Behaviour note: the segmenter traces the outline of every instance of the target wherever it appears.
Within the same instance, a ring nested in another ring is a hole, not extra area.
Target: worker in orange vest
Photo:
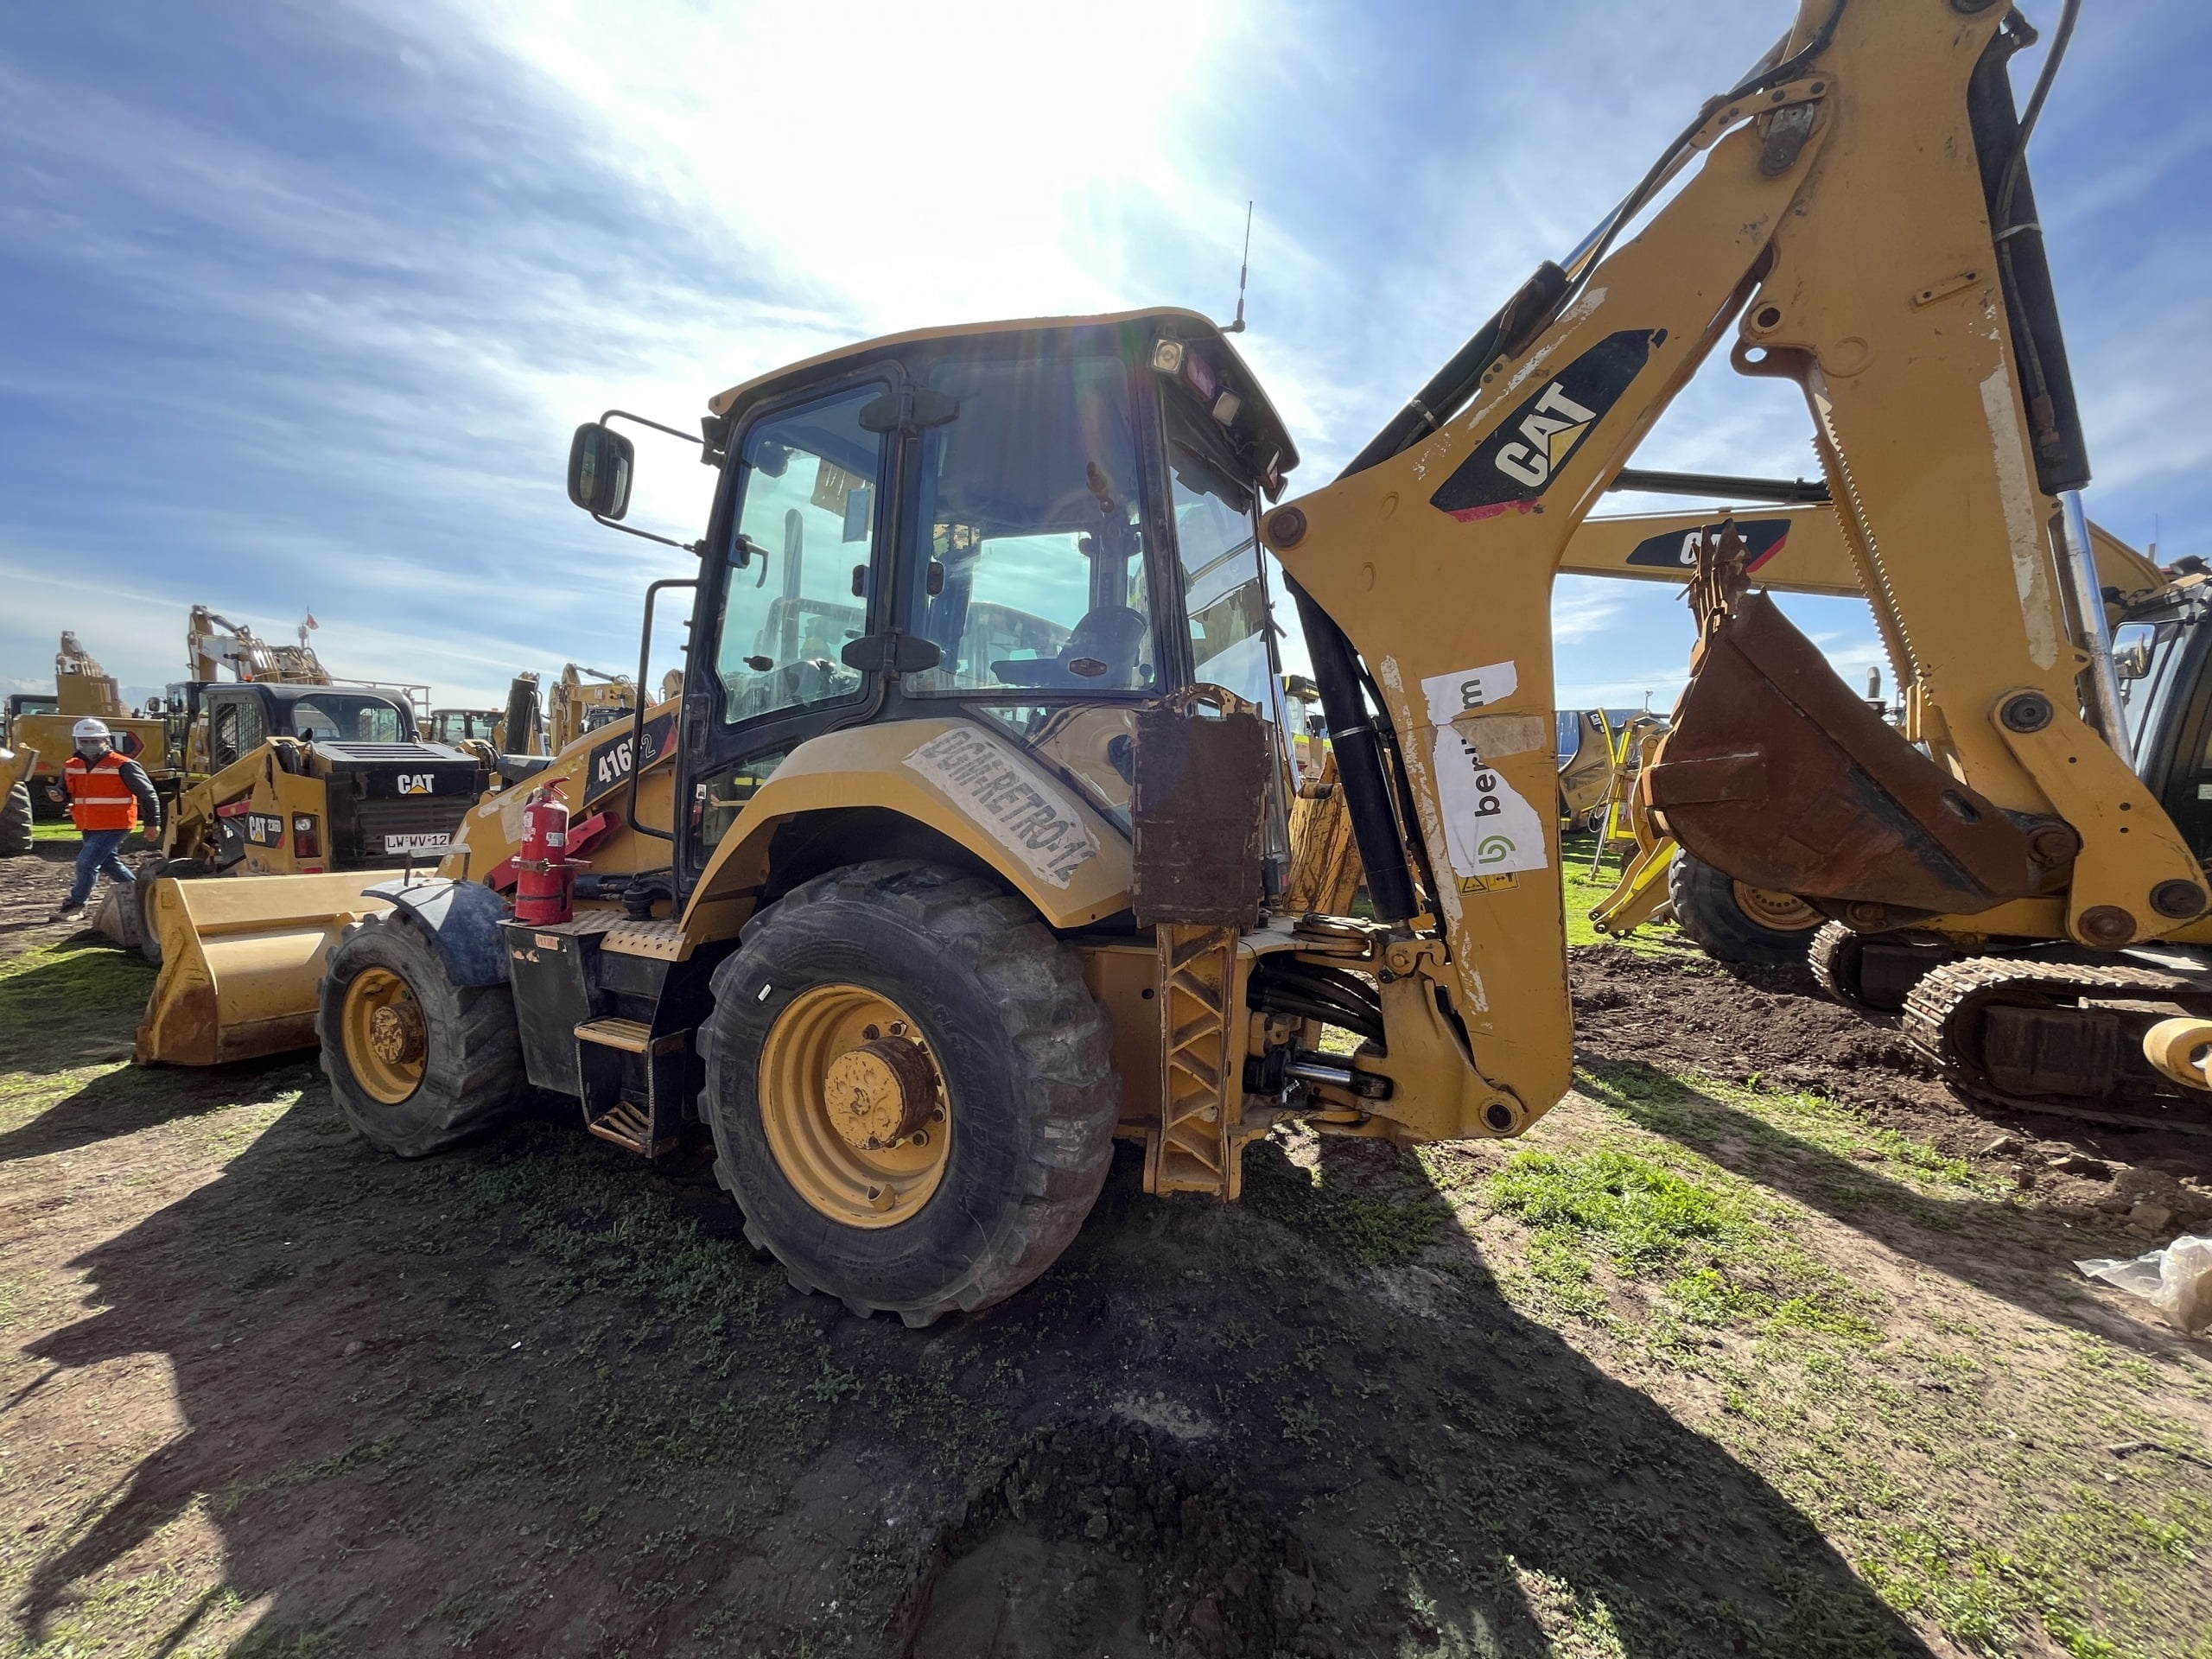
[[[69,896],[49,920],[59,923],[82,919],[98,874],[105,873],[113,882],[130,886],[134,873],[118,855],[122,842],[143,822],[150,837],[159,837],[162,804],[144,770],[134,760],[114,751],[110,728],[97,717],[77,721],[73,729],[74,752],[62,770],[72,817],[82,837]]]

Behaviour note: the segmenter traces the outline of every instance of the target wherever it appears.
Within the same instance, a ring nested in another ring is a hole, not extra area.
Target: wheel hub
[[[847,982],[830,982],[806,988],[777,1017],[763,1039],[756,1074],[762,1128],[779,1168],[807,1205],[842,1224],[867,1228],[895,1225],[918,1211],[938,1189],[950,1160],[956,1104],[923,1034],[906,1011],[879,991]]]
[[[1764,927],[1779,931],[1800,931],[1818,927],[1826,918],[1821,913],[1795,894],[1757,887],[1738,880],[1732,883],[1735,899],[1745,914]]]
[[[890,1149],[922,1128],[936,1104],[938,1091],[936,1072],[921,1046],[896,1036],[871,1039],[831,1060],[824,1079],[825,1103],[832,1127],[848,1146],[870,1153]]]
[[[378,1059],[392,1065],[410,1065],[423,1059],[426,1047],[426,1036],[420,1008],[411,1001],[376,1007],[369,1017],[367,1046]]]

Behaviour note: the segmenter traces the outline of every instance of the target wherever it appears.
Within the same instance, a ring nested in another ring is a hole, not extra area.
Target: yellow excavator
[[[2010,7],[1970,0],[1808,0],[1780,42],[1708,103],[1584,243],[1537,271],[1330,486],[1276,505],[1298,453],[1232,340],[1202,316],[1168,309],[916,331],[825,353],[713,397],[697,442],[721,474],[709,519],[645,601],[687,591],[691,620],[681,690],[471,808],[436,878],[246,881],[224,925],[175,935],[140,1050],[242,1053],[301,1039],[297,988],[321,978],[312,1015],[335,1101],[373,1144],[428,1154],[495,1122],[530,1084],[575,1101],[580,1128],[650,1157],[702,1120],[748,1236],[804,1287],[918,1325],[1006,1297],[1057,1257],[1101,1190],[1116,1136],[1141,1145],[1146,1189],[1236,1197],[1243,1147],[1281,1122],[1400,1141],[1519,1135],[1568,1089],[1573,1061],[1559,880],[1550,585],[1580,523],[1678,390],[1712,353],[1804,389],[1840,528],[1902,677],[1906,732],[1892,730],[1748,582],[1742,535],[1702,537],[1692,561],[1701,636],[1692,682],[1639,788],[1676,841],[1730,877],[1797,894],[1859,929],[2067,939],[2126,983],[2129,1005],[2212,934],[2197,855],[2128,759],[2079,488],[2088,475],[2005,67],[2028,32]],[[1289,775],[1260,547],[1279,556],[1300,614],[1373,914],[1310,914],[1285,901]],[[613,411],[577,430],[568,489],[601,523],[626,531],[635,449]]]

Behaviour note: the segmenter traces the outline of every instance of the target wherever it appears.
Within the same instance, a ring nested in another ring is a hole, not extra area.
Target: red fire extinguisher
[[[570,920],[575,868],[566,857],[569,810],[557,797],[563,783],[556,780],[532,793],[523,811],[523,838],[515,862],[518,876],[514,918],[519,922],[542,925]]]

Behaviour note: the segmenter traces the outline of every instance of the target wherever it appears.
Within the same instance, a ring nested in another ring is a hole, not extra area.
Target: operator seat
[[[1087,613],[1075,626],[1056,658],[1000,659],[992,664],[993,674],[1003,684],[1040,687],[1127,690],[1135,688],[1138,663],[1148,626],[1144,613],[1128,607],[1103,607]]]

